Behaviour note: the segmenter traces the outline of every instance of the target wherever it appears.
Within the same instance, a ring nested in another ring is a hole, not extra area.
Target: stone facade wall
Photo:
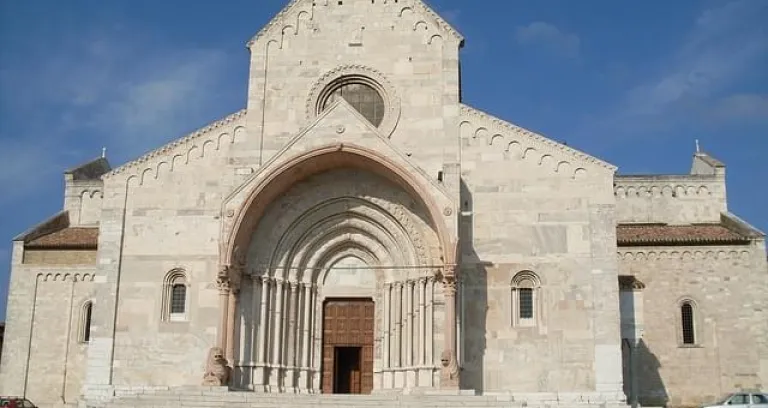
[[[647,405],[691,406],[712,401],[724,393],[744,388],[764,389],[768,383],[768,278],[764,242],[760,240],[748,246],[696,247],[644,247],[620,249],[620,269],[622,274],[635,276],[647,286],[643,291],[642,319],[643,323],[642,338],[638,351],[639,377],[638,381],[640,402]],[[680,305],[683,300],[694,301],[696,345],[690,346],[682,344],[682,327]]]
[[[21,264],[23,245],[19,242],[14,245],[13,265],[7,311],[6,338],[0,374],[0,395],[25,395],[40,406],[51,406],[66,402],[75,403],[81,394],[86,369],[85,360],[88,344],[82,342],[83,305],[93,298],[93,279],[95,270],[94,266],[42,266]]]
[[[675,224],[719,222],[721,213],[727,212],[725,174],[712,175],[637,176],[617,176],[615,189],[618,223],[664,223]]]
[[[95,265],[97,257],[97,250],[41,250],[31,249],[25,251],[23,263],[27,265]]]
[[[493,392],[540,393],[564,391],[620,393],[620,341],[618,327],[618,309],[617,266],[615,256],[615,204],[612,192],[613,171],[611,167],[565,147],[552,143],[467,107],[463,109],[461,132],[462,219],[461,223],[463,310],[463,385],[467,388]],[[512,279],[522,271],[533,271],[540,281],[535,325],[526,328],[514,323]]]

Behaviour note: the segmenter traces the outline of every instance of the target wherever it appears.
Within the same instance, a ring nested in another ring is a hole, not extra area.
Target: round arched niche
[[[456,261],[456,242],[455,235],[451,233],[441,207],[424,186],[410,173],[380,154],[359,146],[344,144],[336,144],[322,147],[299,155],[266,172],[256,180],[249,193],[239,205],[231,224],[223,231],[228,237],[224,240],[225,244],[222,248],[221,265],[233,265],[245,261],[244,256],[251,244],[252,235],[270,205],[291,189],[296,184],[312,176],[342,168],[368,172],[387,180],[407,194],[424,209],[425,216],[437,237],[435,263],[453,266]]]
[[[400,118],[401,108],[401,101],[395,88],[382,73],[372,68],[361,65],[343,65],[325,74],[316,82],[311,90],[307,100],[307,118],[311,121],[335,103],[339,98],[343,98],[385,136],[390,137],[394,131]]]

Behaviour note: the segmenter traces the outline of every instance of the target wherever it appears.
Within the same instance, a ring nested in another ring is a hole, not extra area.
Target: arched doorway
[[[234,252],[241,251],[242,276],[231,340],[236,385],[271,392],[369,392],[373,389],[391,389],[436,386],[439,378],[441,348],[436,344],[435,321],[448,316],[442,290],[434,284],[445,266],[445,251],[441,238],[444,228],[434,221],[434,210],[401,175],[362,155],[337,151],[289,166],[255,192],[239,217],[232,241]],[[335,306],[334,313],[349,313],[352,317],[329,322],[328,304]],[[329,324],[336,328],[334,334],[323,331]],[[371,334],[365,334],[367,321],[373,325]],[[339,384],[340,375],[349,381],[347,385]],[[360,333],[355,342],[346,341]]]

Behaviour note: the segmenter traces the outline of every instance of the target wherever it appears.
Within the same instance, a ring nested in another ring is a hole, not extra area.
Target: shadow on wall
[[[640,339],[636,352],[638,363],[639,403],[643,406],[648,406],[667,407],[670,399],[660,373],[661,364],[656,356],[650,350],[644,340]]]
[[[459,237],[461,245],[460,261],[462,266],[460,279],[463,291],[460,307],[458,311],[462,326],[460,334],[462,340],[460,387],[464,390],[474,390],[479,395],[483,393],[484,387],[484,360],[486,352],[486,323],[488,304],[487,270],[485,265],[474,250],[473,242],[473,197],[466,184],[462,179],[460,192],[461,210],[459,222]]]

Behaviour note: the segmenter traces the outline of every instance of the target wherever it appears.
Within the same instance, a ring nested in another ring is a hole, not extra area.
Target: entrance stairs
[[[462,408],[466,407],[485,408],[558,408],[562,407],[573,408],[627,408],[626,404],[573,399],[569,401],[547,400],[529,400],[509,395],[487,396],[463,395],[429,394],[394,395],[390,394],[358,395],[317,395],[295,394],[269,394],[245,392],[232,392],[209,389],[190,389],[176,390],[155,390],[138,394],[117,396],[109,401],[81,404],[81,408],[208,408],[216,407],[249,408],[328,408],[337,407],[424,408]]]

